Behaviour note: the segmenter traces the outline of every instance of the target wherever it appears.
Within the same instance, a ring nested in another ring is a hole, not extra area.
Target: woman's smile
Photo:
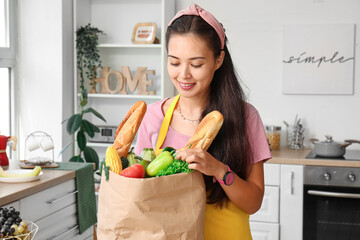
[[[190,34],[185,35],[175,35],[170,38],[168,50],[168,72],[176,88],[184,97],[197,96],[203,96],[208,94],[210,84],[212,80],[214,73],[219,66],[211,50],[203,40],[197,36]]]
[[[196,83],[185,83],[178,81],[179,85],[181,88],[181,89],[185,90],[189,90],[193,88],[195,84]]]

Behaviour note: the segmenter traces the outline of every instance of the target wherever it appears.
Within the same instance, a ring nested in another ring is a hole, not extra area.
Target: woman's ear
[[[222,64],[225,56],[225,52],[223,51],[221,51],[219,57],[216,58],[216,70],[221,67]]]

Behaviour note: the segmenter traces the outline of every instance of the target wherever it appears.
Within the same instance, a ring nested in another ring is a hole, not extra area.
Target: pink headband
[[[179,11],[175,16],[170,22],[168,25],[171,25],[175,20],[184,15],[192,15],[199,16],[215,29],[220,39],[221,43],[221,48],[224,49],[225,35],[225,33],[223,27],[211,13],[203,9],[199,6],[195,4],[192,4],[192,5],[185,9]]]

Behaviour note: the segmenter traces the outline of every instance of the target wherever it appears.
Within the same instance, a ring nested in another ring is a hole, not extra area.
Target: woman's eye
[[[170,63],[171,66],[179,66],[179,63]]]
[[[198,65],[192,64],[192,67],[196,68],[200,68],[203,64],[196,64]]]

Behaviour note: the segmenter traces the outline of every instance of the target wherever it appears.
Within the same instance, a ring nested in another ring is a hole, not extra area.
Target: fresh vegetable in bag
[[[120,175],[125,177],[134,178],[144,178],[145,176],[145,170],[144,166],[138,163],[137,163],[132,166],[127,168],[120,172]]]
[[[152,177],[156,176],[161,170],[165,169],[173,162],[173,158],[169,151],[164,151],[158,155],[148,166],[146,171],[149,176]]]

